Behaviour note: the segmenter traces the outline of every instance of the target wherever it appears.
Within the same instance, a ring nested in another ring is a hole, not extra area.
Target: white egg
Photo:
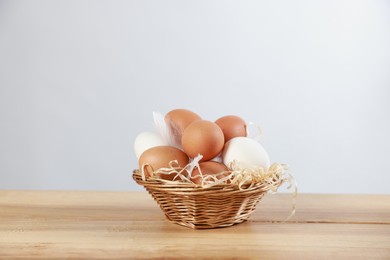
[[[134,145],[134,150],[136,155],[138,159],[144,151],[150,148],[158,146],[164,146],[168,145],[163,139],[161,136],[153,132],[142,132],[135,138]]]
[[[269,157],[267,153],[261,144],[257,141],[253,139],[246,137],[237,137],[228,141],[225,145],[222,155],[223,163],[229,166],[234,160],[238,168],[241,169],[257,168],[261,167],[266,170],[270,167],[270,161]]]

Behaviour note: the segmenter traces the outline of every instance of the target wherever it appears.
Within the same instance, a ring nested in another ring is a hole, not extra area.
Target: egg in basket
[[[177,224],[197,229],[206,228],[227,227],[247,220],[263,196],[269,191],[275,192],[285,182],[293,183],[292,176],[288,173],[285,165],[277,164],[271,164],[267,153],[261,144],[254,138],[248,137],[248,125],[241,117],[231,115],[222,117],[214,122],[204,120],[194,112],[184,109],[175,109],[164,115],[154,112],[154,121],[158,132],[142,132],[135,138],[134,149],[139,162],[139,169],[133,171],[133,179],[147,190],[160,206],[168,220]]]

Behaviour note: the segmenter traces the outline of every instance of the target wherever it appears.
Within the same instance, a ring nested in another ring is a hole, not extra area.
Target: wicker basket
[[[237,185],[233,186],[228,184],[218,185],[208,188],[198,187],[190,183],[182,183],[165,181],[160,179],[151,178],[143,180],[138,170],[134,170],[133,175],[133,179],[140,185],[144,186],[158,204],[159,204],[165,215],[171,222],[184,226],[196,229],[203,229],[232,226],[232,225],[246,221],[255,209],[257,204],[270,188],[260,183],[246,189],[239,189]],[[282,184],[281,180],[278,186]]]

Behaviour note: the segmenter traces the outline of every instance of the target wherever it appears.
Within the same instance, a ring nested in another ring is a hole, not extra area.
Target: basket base
[[[217,225],[201,224],[196,224],[188,222],[174,221],[170,219],[169,220],[169,216],[165,215],[168,222],[179,225],[185,227],[195,229],[207,229],[224,228],[233,226],[247,221],[249,219],[243,219],[236,222],[230,223],[221,224]]]

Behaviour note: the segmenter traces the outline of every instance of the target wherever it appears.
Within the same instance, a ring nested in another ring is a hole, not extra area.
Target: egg
[[[212,161],[207,161],[205,162],[201,162],[199,165],[201,171],[203,176],[213,175],[221,173],[228,171],[228,169],[224,164]],[[199,170],[200,169],[196,168],[192,171],[191,178],[191,180],[196,184],[201,184],[202,179],[200,175]],[[227,176],[230,173],[225,174],[218,175],[216,176],[219,180],[220,179]]]
[[[143,132],[139,134],[138,134],[134,142],[134,149],[137,159],[139,159],[139,158],[144,151],[150,148],[157,146],[164,146],[168,145],[163,139],[161,136],[153,132]]]
[[[185,153],[192,158],[197,156],[199,154],[203,155],[202,161],[207,161],[217,156],[221,152],[224,145],[224,136],[222,131],[218,125],[212,122],[205,120],[200,120],[192,123],[185,129],[183,133],[181,142]]]
[[[222,130],[224,134],[225,139],[225,143],[226,142],[235,137],[244,137],[247,135],[246,126],[246,122],[241,118],[237,116],[232,115],[228,115],[220,118],[215,121],[215,122]]]
[[[161,168],[169,167],[169,163],[174,160],[177,160],[180,167],[185,167],[189,163],[189,159],[187,155],[181,150],[175,147],[169,146],[158,146],[150,148],[142,153],[139,159],[139,164],[140,170],[145,163],[149,164],[149,167],[145,167],[146,176],[150,176],[151,173]],[[175,173],[167,175],[168,174],[161,174],[160,177],[167,180],[172,180],[176,175]]]
[[[268,155],[266,151],[261,144],[257,141],[253,139],[246,137],[235,137],[226,143],[222,153],[222,157],[224,165],[230,165],[234,160],[238,169],[262,168],[266,170],[270,167],[270,160]]]
[[[165,116],[165,120],[168,125],[173,136],[174,141],[177,145],[181,145],[181,140],[183,132],[186,128],[189,125],[195,121],[200,120],[201,120],[201,117],[195,113],[189,110],[183,109],[176,109],[169,111]]]

